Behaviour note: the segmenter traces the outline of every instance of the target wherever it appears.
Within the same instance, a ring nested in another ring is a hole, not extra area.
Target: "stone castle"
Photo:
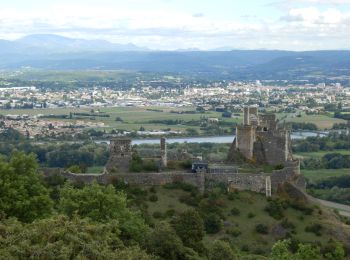
[[[197,186],[200,191],[204,192],[205,187],[212,182],[218,182],[226,184],[229,189],[248,190],[265,194],[269,196],[277,190],[278,186],[286,182],[292,183],[299,188],[305,188],[305,183],[303,177],[300,173],[300,166],[299,161],[293,161],[290,147],[291,143],[289,131],[279,127],[275,115],[259,115],[256,107],[244,107],[244,123],[236,128],[236,135],[229,152],[226,165],[213,165],[203,162],[194,162],[191,171],[167,171],[167,147],[165,138],[160,138],[160,156],[152,159],[158,162],[159,168],[159,172],[144,173],[146,172],[138,173],[129,172],[130,165],[133,154],[131,140],[127,138],[118,138],[111,140],[110,147],[110,157],[107,163],[103,174],[75,174],[65,171],[60,171],[61,174],[68,179],[88,183],[95,181],[106,184],[118,180],[126,183],[146,186],[163,185],[167,183],[178,182],[185,182]],[[258,164],[277,166],[271,173],[240,173],[239,168],[243,161],[244,164],[260,165]],[[46,174],[52,174],[49,170]]]
[[[273,166],[279,165],[284,166],[287,162],[291,162],[293,160],[291,150],[291,143],[290,132],[283,128],[278,127],[278,123],[275,114],[271,114],[259,115],[257,107],[244,107],[244,120],[242,125],[237,126],[235,139],[232,144],[228,157],[228,162],[236,163],[240,163],[242,159],[258,164],[275,165]]]

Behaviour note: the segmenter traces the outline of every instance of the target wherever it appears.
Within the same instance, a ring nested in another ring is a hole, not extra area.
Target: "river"
[[[234,135],[229,135],[227,136],[221,136],[199,137],[189,137],[169,138],[167,139],[167,143],[220,143],[232,143],[235,137]],[[328,134],[325,132],[323,132],[299,131],[301,132],[294,132],[291,134],[291,138],[295,140],[298,139],[304,139],[308,137],[325,136]],[[158,144],[160,139],[158,138],[154,138],[150,139],[133,139],[132,142],[133,145],[148,144]],[[108,141],[95,141],[98,143],[106,142]]]

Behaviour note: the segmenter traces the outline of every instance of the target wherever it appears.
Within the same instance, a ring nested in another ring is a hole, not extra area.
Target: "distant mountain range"
[[[300,52],[269,50],[231,50],[227,47],[220,48],[212,51],[202,51],[194,49],[171,51],[158,51],[140,47],[132,44],[116,44],[101,40],[89,40],[75,39],[54,35],[30,35],[14,41],[0,40],[0,69],[16,69],[24,67],[58,70],[81,70],[92,69],[109,70],[118,69],[153,72],[182,73],[194,74],[200,77],[228,79],[253,80],[257,79],[276,80],[304,80],[325,81],[325,79],[333,79],[342,82],[349,82],[350,76],[350,51],[316,51]]]

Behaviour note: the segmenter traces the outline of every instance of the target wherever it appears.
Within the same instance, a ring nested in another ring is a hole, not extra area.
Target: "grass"
[[[350,176],[350,169],[321,169],[317,170],[302,170],[302,172],[306,178],[307,176],[307,178],[312,181],[316,181],[331,177],[337,177],[341,176],[348,175]]]
[[[268,203],[264,195],[250,192],[239,192],[234,200],[229,200],[227,195],[221,195],[220,199],[225,219],[223,228],[219,233],[212,235],[207,234],[204,239],[204,243],[209,243],[215,239],[228,237],[240,248],[248,246],[250,251],[262,250],[263,252],[267,252],[275,242],[279,239],[273,230],[281,221],[273,218],[264,210]],[[305,227],[323,218],[316,211],[311,215],[305,215],[300,211],[290,207],[284,211],[285,217],[296,226],[296,234],[294,236],[302,242],[317,242],[324,244],[331,238],[326,233],[319,237],[312,233],[305,232]],[[179,196],[190,193],[180,190],[166,189],[161,187],[157,187],[155,192],[159,200],[155,202],[147,201],[147,210],[150,216],[155,212],[160,212],[164,214],[167,210],[172,209],[178,214],[191,207],[179,201]],[[269,234],[263,235],[256,232],[254,227],[258,224],[264,224],[268,226],[269,230]],[[226,233],[230,229],[235,229],[241,233],[236,237]],[[239,215],[231,215],[231,209],[236,208],[240,211]],[[154,222],[161,221],[161,219],[152,218]],[[253,213],[254,217],[250,218],[248,216],[249,213]],[[148,197],[153,194],[149,192]],[[171,217],[166,220],[171,220]]]
[[[241,119],[237,118],[221,118],[221,112],[217,112],[211,111],[204,114],[183,114],[171,113],[171,111],[184,111],[195,110],[194,107],[177,108],[161,107],[154,107],[154,109],[163,110],[163,112],[148,111],[153,107],[147,107],[147,109],[143,107],[117,107],[113,108],[100,108],[100,112],[107,114],[111,117],[96,117],[96,120],[90,120],[88,117],[82,121],[103,122],[106,130],[117,129],[121,129],[129,131],[139,130],[141,126],[148,130],[158,130],[167,129],[184,131],[188,128],[192,128],[200,132],[200,126],[191,126],[183,124],[176,125],[172,125],[149,123],[150,120],[178,120],[189,121],[193,120],[196,121],[200,120],[202,116],[209,117],[216,117],[223,121],[232,123],[237,122]],[[11,114],[21,115],[25,114],[30,115],[36,115],[40,114],[47,115],[53,114],[54,115],[68,115],[71,113],[90,113],[91,109],[85,108],[57,108],[55,109],[24,109],[0,110],[0,114],[4,115]],[[55,120],[74,121],[77,119],[52,119]],[[122,118],[123,122],[116,121],[117,116],[118,117]]]
[[[305,158],[320,158],[327,154],[334,153],[339,153],[343,155],[350,155],[350,150],[335,150],[333,151],[322,151],[314,152],[296,153],[295,155]]]
[[[88,173],[102,173],[104,169],[104,166],[94,166],[92,167],[88,167],[87,172]]]
[[[306,123],[312,123],[314,124],[321,130],[331,129],[335,123],[346,123],[346,121],[342,119],[339,119],[335,118],[325,115],[308,115],[304,114],[300,117],[293,117],[288,114],[284,114],[288,116],[284,119],[287,122],[292,122],[301,123],[305,122]]]

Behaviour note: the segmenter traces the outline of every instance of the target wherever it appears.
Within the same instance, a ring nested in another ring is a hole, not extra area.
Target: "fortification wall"
[[[201,172],[197,173],[181,172],[142,173],[107,174],[75,174],[68,172],[57,170],[44,170],[44,174],[48,176],[59,173],[64,177],[69,180],[85,183],[91,183],[95,181],[99,183],[106,184],[110,183],[114,180],[124,181],[125,183],[148,186],[157,186],[175,182],[184,182],[196,186],[202,193],[204,190],[206,181],[212,181],[226,183],[229,187],[241,190],[248,190],[260,193],[265,193],[266,183],[266,177],[270,176],[272,189],[277,190],[278,185],[288,181],[298,184],[298,187],[305,188],[305,183],[300,174],[299,162],[289,162],[284,169],[275,171],[271,174],[242,174],[233,172],[231,173],[207,173]]]
[[[245,126],[238,126],[236,129],[236,147],[243,156],[251,161],[253,158],[253,147],[255,140],[255,130],[253,126],[249,126],[243,125]]]
[[[260,163],[266,163],[272,165],[277,165],[282,164],[283,166],[289,158],[289,154],[288,133],[285,131],[271,132],[273,131],[263,131],[261,132],[257,132],[257,141],[254,147],[254,154],[256,157],[256,161]]]

